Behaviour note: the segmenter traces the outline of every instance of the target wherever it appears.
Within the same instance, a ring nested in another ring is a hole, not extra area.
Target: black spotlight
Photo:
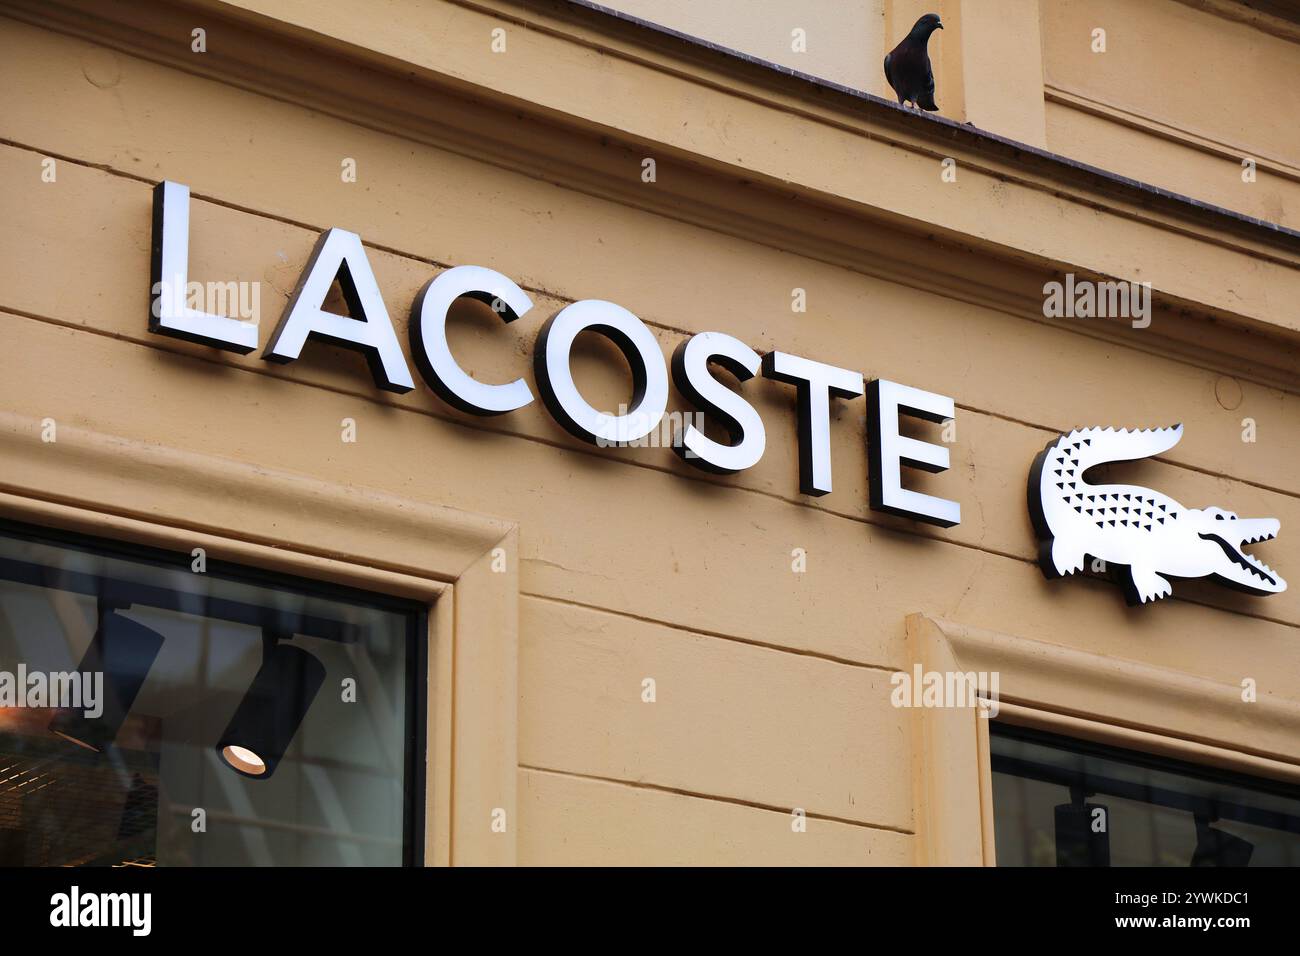
[[[1221,830],[1215,829],[1210,825],[1216,818],[1196,813],[1195,822],[1197,837],[1197,844],[1190,863],[1191,867],[1248,867],[1255,846],[1250,842]]]
[[[301,648],[277,641],[276,637],[264,635],[263,663],[225,731],[215,747],[223,762],[242,775],[257,779],[269,778],[285,753],[325,679],[326,669],[319,659]]]
[[[164,638],[152,629],[101,607],[99,627],[82,660],[79,670],[83,675],[97,673],[103,674],[103,710],[98,718],[85,717],[84,710],[65,709],[59,712],[48,726],[52,732],[78,745],[100,753],[115,739],[163,645]]]
[[[1085,794],[1081,789],[1071,787],[1072,802],[1055,806],[1055,835],[1057,867],[1110,867],[1109,840],[1109,809],[1102,805],[1085,803]]]

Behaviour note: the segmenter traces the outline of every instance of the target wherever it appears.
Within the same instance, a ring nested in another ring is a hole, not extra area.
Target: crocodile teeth
[[[1276,536],[1276,534],[1266,532],[1259,535],[1243,539],[1243,544],[1251,544],[1263,541],[1273,540]]]
[[[1260,569],[1272,575],[1274,573],[1270,567],[1250,554],[1243,552],[1238,552],[1257,569]]]

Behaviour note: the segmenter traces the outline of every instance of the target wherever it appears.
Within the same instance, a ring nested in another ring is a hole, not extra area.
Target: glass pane
[[[167,555],[0,524],[0,865],[399,865],[412,859],[414,735],[417,723],[417,636],[423,628],[423,610],[413,604],[217,564],[195,573],[190,555]]]
[[[995,723],[990,736],[997,863],[1006,866],[1300,866],[1300,788],[1275,782],[1031,730]]]

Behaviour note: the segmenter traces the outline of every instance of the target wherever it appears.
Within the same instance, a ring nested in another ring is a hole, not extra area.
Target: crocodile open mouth
[[[1252,556],[1242,551],[1218,535],[1211,533],[1200,533],[1199,538],[1217,543],[1232,562],[1270,584],[1276,587],[1278,582],[1273,575],[1272,569]],[[1252,543],[1259,541],[1270,540],[1276,536],[1271,533],[1264,533],[1241,542],[1245,544]]]

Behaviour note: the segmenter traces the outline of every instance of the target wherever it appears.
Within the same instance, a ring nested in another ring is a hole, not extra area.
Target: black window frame
[[[404,749],[402,867],[424,866],[425,801],[427,792],[428,636],[429,607],[422,602],[270,569],[265,569],[207,556],[205,574],[257,587],[293,589],[317,597],[344,601],[404,615],[407,622],[405,638],[407,642],[405,683],[406,703],[403,733]],[[169,571],[180,569],[193,574],[191,553],[86,533],[28,523],[0,517],[0,535],[80,551],[96,556],[123,559]]]
[[[1214,784],[1225,785],[1300,802],[1300,785],[1227,768],[1213,767],[1181,759],[993,719],[989,728],[989,773],[1001,773],[1070,788],[1082,786],[1090,794],[1118,797],[1189,812],[1212,812],[1217,817],[1300,835],[1300,815],[1292,817],[1274,811],[1250,808],[1243,814],[1221,814],[1221,803],[1188,794],[1172,794],[1162,789],[1120,781],[1097,789],[1085,784],[1090,779],[1110,781],[1112,778],[1090,778],[1072,771],[1044,772],[1039,764],[1030,764],[1037,772],[1023,772],[1015,768],[1026,766],[1026,762],[993,753],[993,737],[1002,737],[1053,748],[1083,756],[1127,763],[1150,770],[1175,774]],[[995,838],[997,825],[997,804],[992,807]],[[1154,789],[1162,798],[1149,796]]]

